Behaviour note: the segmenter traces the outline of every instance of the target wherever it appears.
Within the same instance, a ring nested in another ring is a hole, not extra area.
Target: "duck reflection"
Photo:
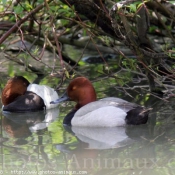
[[[112,167],[118,167],[121,162],[118,162],[118,156],[122,156],[120,154],[122,151],[123,153],[128,152],[129,147],[134,144],[143,140],[142,136],[148,135],[149,130],[147,125],[140,126],[119,127],[105,128],[94,128],[72,127],[66,126],[65,129],[65,138],[71,138],[66,135],[70,135],[70,133],[75,136],[77,140],[76,145],[74,140],[73,144],[68,140],[61,144],[56,144],[56,149],[63,153],[65,157],[67,168],[67,170],[73,171],[74,170],[84,170],[91,174],[91,170],[97,169],[99,170],[104,168],[108,169]]]
[[[88,149],[106,149],[122,147],[124,146],[132,143],[132,139],[131,139],[126,135],[125,131],[125,127],[121,127],[103,128],[90,128],[76,127],[72,127],[71,129],[72,131],[78,139],[79,140],[83,142],[88,144],[89,145],[85,148]]]
[[[66,134],[70,133],[76,137],[78,141],[78,148],[80,145],[81,149],[87,150],[88,149],[94,149],[101,150],[115,148],[123,147],[131,144],[137,141],[142,140],[143,137],[150,139],[152,134],[150,133],[148,125],[142,125],[140,126],[136,126],[118,127],[114,127],[108,128],[104,127],[100,128],[100,127],[95,128],[85,127],[76,127],[64,126]],[[69,148],[72,144],[59,144],[55,147],[64,153],[64,151],[69,152]]]
[[[47,111],[42,111],[27,113],[19,113],[3,112],[3,116],[2,123],[4,130],[8,133],[10,137],[22,139],[22,138],[24,139],[30,136],[32,133],[33,132],[47,128],[49,124],[53,122],[54,120],[58,118],[59,112],[58,108],[53,108],[55,109],[45,110]],[[25,142],[21,140],[21,144],[25,144]],[[19,141],[18,139],[17,143]]]

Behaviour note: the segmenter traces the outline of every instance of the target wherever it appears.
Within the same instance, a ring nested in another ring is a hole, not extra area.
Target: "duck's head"
[[[7,83],[4,88],[2,92],[1,98],[2,100],[2,104],[5,106],[9,104],[15,100],[18,96],[23,95],[26,91],[29,84],[30,84],[28,80],[21,76],[16,76],[12,78],[7,81]]]
[[[78,77],[74,79],[73,79],[68,86],[65,94],[61,97],[55,101],[52,101],[51,104],[56,104],[65,101],[75,101],[77,103],[75,107],[77,109],[78,109],[83,106],[91,102],[96,101],[96,93],[94,88],[92,84],[87,78],[83,77]]]

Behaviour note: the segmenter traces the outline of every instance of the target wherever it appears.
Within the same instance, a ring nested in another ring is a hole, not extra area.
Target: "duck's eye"
[[[74,86],[73,85],[72,90],[74,90],[78,87]]]

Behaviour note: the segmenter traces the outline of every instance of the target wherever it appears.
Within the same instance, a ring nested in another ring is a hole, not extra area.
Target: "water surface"
[[[71,102],[62,103],[58,108],[46,111],[20,114],[3,113],[1,109],[0,120],[0,174],[73,174],[104,175],[108,174],[113,175],[129,175],[133,174],[150,175],[157,175],[174,174],[175,164],[175,117],[174,113],[175,107],[173,98],[166,101],[148,94],[147,92],[139,89],[131,90],[122,89],[117,80],[113,78],[109,78],[98,72],[101,65],[97,65],[86,68],[80,68],[82,74],[86,74],[92,80],[97,92],[99,98],[110,96],[120,97],[154,109],[150,113],[148,124],[144,125],[109,128],[91,128],[63,127],[62,122],[64,117],[75,104]],[[18,68],[13,67],[13,71],[9,68],[8,74],[4,73],[1,79],[1,90],[8,79],[8,75],[12,75],[20,72]],[[45,84],[54,87],[58,84],[59,80],[56,78],[48,76],[41,81],[41,84]],[[36,77],[31,73],[27,73],[21,69],[22,75],[26,76],[32,82]],[[63,93],[68,82],[67,80],[60,90],[59,94]],[[97,72],[99,73],[97,77]]]

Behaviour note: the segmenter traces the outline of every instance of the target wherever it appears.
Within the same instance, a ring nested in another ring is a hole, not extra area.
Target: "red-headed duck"
[[[50,104],[50,101],[55,100],[59,98],[57,92],[53,89],[45,85],[32,84],[31,85],[27,79],[21,76],[16,76],[10,79],[9,79],[2,92],[1,98],[3,106],[3,111],[16,112],[23,112],[36,111],[53,108],[57,106],[58,106],[58,104],[54,105],[55,104]]]
[[[67,88],[66,93],[62,97],[55,101],[52,101],[51,104],[57,104],[63,101],[68,101],[66,100],[74,101],[77,103],[75,107],[64,119],[63,124],[68,125],[76,126],[91,127],[108,127],[123,126],[126,124],[136,125],[143,124],[147,123],[148,118],[148,114],[151,109],[146,109],[146,108],[136,104],[128,102],[122,99],[113,97],[104,98],[97,101],[96,97],[96,93],[94,88],[91,82],[87,78],[83,77],[78,77],[71,81]]]

